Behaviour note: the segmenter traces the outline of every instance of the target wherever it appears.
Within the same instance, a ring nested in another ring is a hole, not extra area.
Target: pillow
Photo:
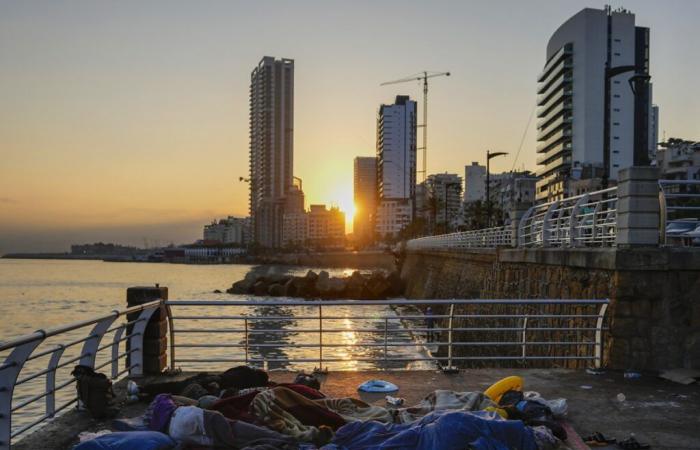
[[[72,450],[169,450],[175,448],[176,442],[167,435],[159,432],[151,431],[133,431],[131,432],[117,432],[104,435],[92,440],[81,443],[75,446]]]

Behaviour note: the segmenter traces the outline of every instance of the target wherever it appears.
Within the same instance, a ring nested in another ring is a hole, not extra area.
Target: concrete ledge
[[[658,213],[647,212],[641,213],[626,212],[624,213],[617,213],[618,234],[620,229],[639,228],[654,228],[658,232],[660,225],[660,217]]]

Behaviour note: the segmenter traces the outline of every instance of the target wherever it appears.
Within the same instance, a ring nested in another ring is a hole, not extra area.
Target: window
[[[614,136],[613,140],[614,139],[615,140],[619,140],[619,136]]]
[[[619,86],[620,82],[619,80],[614,80],[613,82],[614,84],[618,84]]]
[[[621,124],[618,122],[613,122],[614,127],[615,126],[619,126]]]
[[[619,56],[622,55],[618,52],[615,52],[614,54],[615,56]]]
[[[613,150],[614,155],[615,154],[619,154],[620,153],[619,150]]]
[[[620,112],[620,109],[618,108],[613,108],[613,111],[616,112]]]
[[[616,98],[620,98],[620,95],[618,94],[614,94],[613,97]]]

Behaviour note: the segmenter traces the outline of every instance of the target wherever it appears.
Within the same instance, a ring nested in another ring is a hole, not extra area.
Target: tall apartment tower
[[[294,71],[294,61],[290,59],[277,59],[273,57],[265,56],[251,74],[250,97],[250,192],[249,203],[253,242],[267,248],[276,248],[282,245],[283,214],[285,207],[285,198],[293,185]]]
[[[548,42],[544,68],[538,77],[537,102],[537,162],[539,166],[536,198],[540,201],[551,200],[599,189],[606,179],[612,184],[616,183],[618,171],[629,166],[648,164],[649,130],[652,111],[649,77],[649,29],[635,26],[635,15],[621,8],[614,11],[608,7],[603,10],[586,8],[577,13],[556,30]],[[609,123],[608,148],[605,152],[606,117]]]
[[[377,189],[377,157],[356,157],[354,160],[354,196],[355,212],[353,222],[353,233],[357,241],[361,243],[366,243],[372,240],[374,233],[374,224],[376,212],[378,194]]]
[[[472,165],[465,166],[464,193],[464,203],[472,203],[478,201],[485,201],[486,169],[486,167],[481,165],[477,162],[472,162]]]
[[[394,235],[400,231],[411,222],[414,214],[416,185],[416,139],[417,135],[416,118],[417,106],[415,101],[410,100],[409,96],[397,96],[394,104],[380,106],[377,122],[377,180],[379,201],[375,229],[381,236]]]

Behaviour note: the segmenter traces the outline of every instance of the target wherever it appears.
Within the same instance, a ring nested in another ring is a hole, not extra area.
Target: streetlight
[[[490,188],[490,159],[500,156],[504,156],[508,154],[507,152],[495,152],[491,153],[488,149],[487,151],[486,180],[486,195],[487,217],[487,227],[491,227],[491,211]]]
[[[611,93],[610,82],[611,78],[626,72],[635,72],[628,80],[632,93],[636,98],[637,92],[635,88],[636,81],[648,82],[652,78],[648,74],[641,72],[636,72],[637,66],[633,65],[618,66],[613,68],[609,67],[609,63],[606,63],[605,67],[604,118],[604,171],[601,182],[603,189],[607,189],[609,184],[610,161],[611,157],[610,140],[610,121]],[[644,164],[633,157],[633,165]]]

